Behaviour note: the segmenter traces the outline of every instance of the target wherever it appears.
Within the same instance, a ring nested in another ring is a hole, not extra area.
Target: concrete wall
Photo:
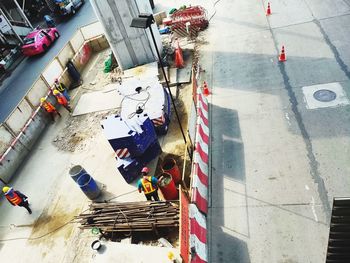
[[[4,156],[2,162],[1,160],[0,169],[1,179],[5,181],[5,182],[9,182],[17,169],[21,164],[30,151],[30,150],[40,135],[42,130],[44,129],[46,125],[47,119],[42,115],[46,114],[40,111],[30,122],[25,132],[20,134],[22,135],[17,137],[18,139],[13,143],[13,147],[8,150]]]
[[[47,66],[18,105],[8,117],[3,124],[0,125],[0,153],[2,153],[0,159],[0,178],[6,182],[10,181],[17,168],[19,167],[43,131],[48,121],[48,116],[40,107],[40,98],[48,96],[48,100],[55,104],[57,102],[51,94],[51,87],[56,77],[67,86],[71,85],[71,79],[65,66],[68,59],[72,59],[80,72],[83,70],[89,59],[92,52],[97,52],[108,47],[108,43],[105,37],[101,33],[101,27],[98,22],[94,24],[87,25],[87,29],[85,28],[79,29],[72,39],[62,49],[59,53]]]
[[[124,70],[140,65],[156,61],[156,56],[152,49],[153,43],[148,34],[150,34],[148,30],[132,28],[130,26],[133,18],[137,17],[143,11],[152,11],[148,0],[129,0],[125,1],[111,0],[104,1],[96,0],[91,0],[91,3],[95,12],[101,23],[108,41],[120,67]],[[153,30],[158,44],[161,43],[158,29]]]
[[[0,128],[0,152],[5,152],[8,147],[9,147],[14,138],[14,137],[1,123]]]

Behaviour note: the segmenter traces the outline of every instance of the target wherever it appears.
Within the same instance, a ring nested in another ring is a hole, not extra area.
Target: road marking
[[[312,212],[314,216],[316,222],[318,222],[318,219],[315,208],[315,201],[313,197],[312,196],[311,202],[311,206]]]
[[[285,113],[285,116],[289,125],[290,127],[291,125],[290,119],[288,113]]]
[[[308,190],[310,189],[307,184],[306,186],[305,184],[305,189]]]

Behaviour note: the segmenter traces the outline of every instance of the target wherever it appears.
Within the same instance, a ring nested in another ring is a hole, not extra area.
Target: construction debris
[[[120,203],[116,202],[102,203],[92,203],[90,206],[90,213],[83,213],[76,217],[76,222],[81,224],[80,229],[88,229],[99,228],[103,233],[114,232],[124,233],[137,232],[156,232],[161,229],[177,228],[179,225],[179,208],[177,203],[164,201],[156,202],[130,202]]]

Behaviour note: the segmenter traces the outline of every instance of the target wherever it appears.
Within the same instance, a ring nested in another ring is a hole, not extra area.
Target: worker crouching
[[[3,192],[5,195],[5,196],[11,205],[16,206],[24,207],[29,213],[30,214],[32,214],[32,210],[30,209],[28,201],[26,200],[29,198],[19,191],[15,191],[12,187],[5,186],[4,188],[3,186]]]
[[[138,182],[138,191],[141,193],[143,191],[147,200],[151,201],[153,196],[154,201],[159,201],[158,190],[158,179],[153,176],[148,176],[149,170],[147,167],[144,167],[141,172],[142,177]]]
[[[72,110],[67,99],[66,98],[62,93],[55,89],[54,91],[53,89],[53,93],[56,98],[58,103],[68,110],[70,112],[72,112]]]

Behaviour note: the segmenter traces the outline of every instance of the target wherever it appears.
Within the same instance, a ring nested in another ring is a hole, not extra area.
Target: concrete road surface
[[[82,26],[93,22],[97,20],[93,10],[89,1],[86,1],[84,5],[80,8],[74,16],[65,18],[67,19],[57,27],[61,36],[49,49],[46,53],[38,56],[26,58],[12,73],[10,77],[6,79],[0,87],[0,122],[1,124],[13,110],[26,93],[33,83],[39,76],[42,71],[47,65],[58,53],[71,38],[78,28]]]
[[[277,0],[271,2],[272,16],[265,17],[267,2],[256,0],[237,1],[222,0],[216,4],[216,13],[203,37],[208,43],[201,46],[201,65],[206,71],[203,79],[208,81],[212,90],[211,103],[211,143],[212,165],[209,218],[209,262],[275,263],[309,262],[316,263],[325,262],[330,218],[333,197],[350,197],[350,108],[349,104],[350,88],[350,0],[303,0],[287,1]],[[283,44],[286,49],[287,61],[279,64],[277,57]]]

